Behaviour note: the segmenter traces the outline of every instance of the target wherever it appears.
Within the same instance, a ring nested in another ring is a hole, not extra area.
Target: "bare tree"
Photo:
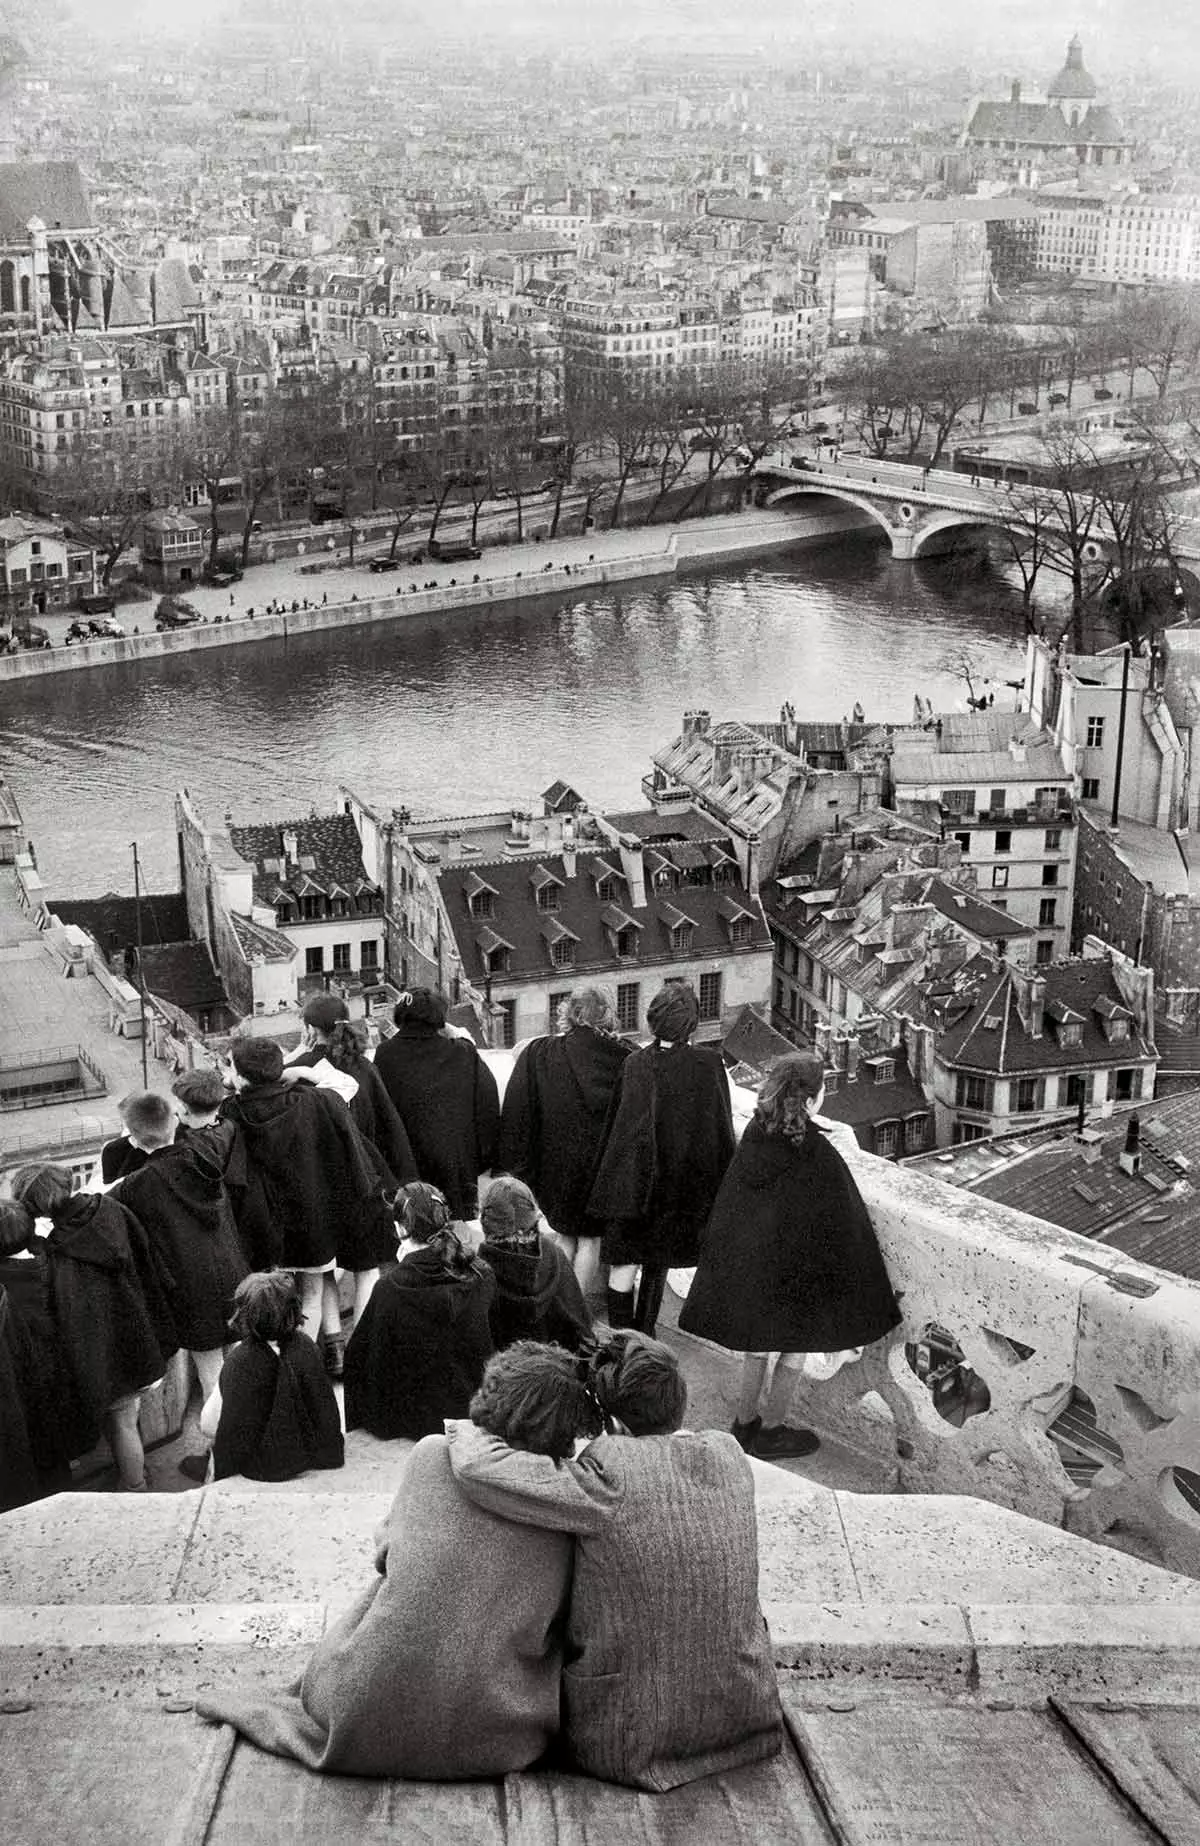
[[[107,589],[118,561],[133,547],[145,512],[159,500],[169,498],[178,484],[178,457],[176,451],[144,453],[137,445],[115,435],[100,446],[79,447],[55,468],[46,499],[71,534],[97,552],[102,560],[101,582]]]
[[[610,526],[616,528],[632,473],[649,451],[659,427],[659,409],[653,388],[640,380],[618,379],[602,409],[605,445],[613,454],[617,469],[614,499],[610,512]]]

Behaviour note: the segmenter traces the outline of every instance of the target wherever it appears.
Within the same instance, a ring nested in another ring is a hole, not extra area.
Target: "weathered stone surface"
[[[98,1495],[72,1493],[55,1496],[0,1518],[0,1603],[157,1603],[172,1600],[200,1503],[195,1496]]]
[[[1009,1510],[959,1496],[869,1496],[838,1493],[835,1497],[858,1594],[867,1602],[927,1603],[938,1600],[963,1604],[975,1602],[1049,1603],[1158,1602],[1200,1605],[1200,1581],[1163,1571],[1101,1545],[1090,1544]]]
[[[863,1696],[883,1696],[899,1682],[918,1682],[961,1693],[969,1688],[974,1668],[974,1645],[963,1611],[952,1605],[841,1604],[835,1605],[790,1602],[765,1605],[776,1667],[790,1670],[812,1687],[831,1682],[850,1686]]]
[[[860,1593],[846,1543],[836,1495],[823,1489],[818,1497],[782,1496],[758,1504],[759,1564],[759,1592],[762,1602],[792,1601],[859,1602]]]
[[[1025,1705],[1050,1695],[1129,1699],[1139,1703],[1200,1704],[1200,1606],[1141,1601],[1134,1603],[1027,1604],[968,1606],[964,1612],[974,1642],[979,1690],[983,1696],[1001,1695]]]
[[[373,1533],[391,1505],[391,1495],[314,1493],[304,1498],[228,1494],[202,1495],[193,1535],[174,1592],[179,1599],[225,1603],[268,1600],[326,1602],[338,1607],[349,1603],[374,1569]]]

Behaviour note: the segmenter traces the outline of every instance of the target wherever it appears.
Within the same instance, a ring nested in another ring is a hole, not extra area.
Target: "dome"
[[[1046,95],[1049,100],[1092,100],[1097,94],[1097,86],[1084,67],[1081,42],[1076,34],[1069,42],[1065,65],[1047,88]]]

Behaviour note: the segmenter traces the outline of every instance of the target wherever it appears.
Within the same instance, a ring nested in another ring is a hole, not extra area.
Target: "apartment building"
[[[1040,966],[1063,958],[1069,948],[1075,865],[1076,824],[1072,799],[1075,778],[1064,766],[1053,738],[1026,715],[990,711],[945,715],[930,729],[896,737],[890,762],[895,808],[918,819],[932,819],[961,846],[964,862],[972,867],[980,893],[994,906],[1036,931],[1034,959]]]

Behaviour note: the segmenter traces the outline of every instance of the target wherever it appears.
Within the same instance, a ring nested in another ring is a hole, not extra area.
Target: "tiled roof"
[[[931,1105],[912,1076],[906,1059],[902,1054],[887,1052],[894,1060],[894,1076],[890,1082],[875,1082],[871,1071],[860,1058],[856,1080],[850,1083],[840,1078],[834,1093],[828,1093],[821,1112],[831,1120],[845,1123],[855,1129],[869,1130],[872,1125],[883,1121],[902,1120],[911,1114],[931,1114]],[[868,1132],[858,1136],[862,1145],[870,1151],[873,1139]]]
[[[549,911],[539,908],[528,858],[442,870],[437,880],[468,976],[481,979],[487,973],[481,943],[508,947],[512,957],[504,979],[544,979],[570,970],[554,968],[546,928],[553,921],[577,943],[574,971],[629,969],[635,975],[639,965],[669,963],[684,959],[684,950],[671,947],[671,918],[681,910],[696,924],[686,959],[769,950],[770,936],[758,905],[740,886],[682,883],[678,888],[658,887],[646,876],[646,903],[636,908],[620,871],[621,855],[613,848],[602,854],[589,849],[577,852],[574,871],[569,873],[561,855],[545,854],[538,863],[557,879],[558,908]],[[729,925],[719,906],[731,896],[751,919],[750,942],[732,949]],[[630,926],[636,931],[637,956],[618,963],[611,933]],[[469,893],[482,887],[494,892],[491,916],[472,916]],[[602,899],[597,892],[597,868],[603,863],[616,879],[614,899]]]
[[[952,713],[943,718],[941,736],[932,732],[896,737],[892,758],[892,775],[896,784],[920,784],[943,787],[960,783],[1018,784],[1025,782],[1068,785],[1070,780],[1048,734],[1034,726],[1023,715],[988,712],[964,717]],[[1017,760],[1008,746],[1014,737],[1023,747],[1023,760]]]
[[[236,853],[254,866],[254,900],[274,908],[275,894],[281,883],[295,890],[297,876],[307,875],[315,886],[326,893],[336,882],[349,894],[357,882],[368,882],[359,837],[352,819],[348,815],[336,814],[263,824],[229,826],[229,835]],[[296,835],[298,864],[281,867],[284,833]]]
[[[28,223],[31,218],[40,218],[47,228],[81,231],[93,226],[93,214],[77,163],[68,161],[53,162],[21,162],[0,164],[0,240],[21,244],[29,242]]]
[[[106,956],[115,951],[120,952],[136,944],[138,937],[137,904],[135,898],[111,893],[99,898],[75,900],[54,900],[50,907],[63,923],[74,924],[88,931],[95,939]],[[162,895],[144,894],[141,900],[141,929],[143,944],[148,947],[166,943],[186,943],[190,934],[186,900],[180,892]]]
[[[935,876],[925,883],[922,890],[922,901],[932,904],[938,911],[972,934],[986,940],[1004,940],[1035,934],[1033,927],[1021,923],[975,893],[956,887]]]
[[[281,932],[272,927],[260,924],[243,915],[231,912],[230,918],[235,934],[247,960],[259,955],[269,962],[287,962],[292,960],[300,953],[294,943]]]
[[[1080,1143],[1061,1126],[1015,1140],[1009,1137],[971,1144],[962,1163],[956,1149],[953,1162],[928,1155],[918,1163],[925,1170],[989,1198],[1076,1233],[1093,1238],[1172,1273],[1200,1281],[1200,1197],[1189,1176],[1200,1168],[1200,1086],[1116,1113],[1110,1121],[1089,1121],[1089,1127],[1098,1137],[1099,1156],[1086,1161]],[[1118,1166],[1131,1116],[1139,1118],[1141,1170],[1135,1177]]]
[[[733,1024],[722,1040],[721,1051],[727,1063],[741,1065],[763,1077],[781,1057],[795,1053],[800,1048],[781,1034],[750,1005],[743,1005]]]
[[[1107,959],[1096,958],[1050,964],[1038,970],[1045,983],[1045,1006],[1059,1002],[1081,1016],[1084,1023],[1079,1045],[1062,1045],[1047,1025],[1040,1038],[1031,1038],[1020,1019],[1014,973],[1006,967],[977,986],[966,1014],[944,1028],[938,1044],[938,1060],[947,1066],[998,1075],[1048,1070],[1083,1071],[1100,1067],[1135,1064],[1152,1056],[1152,1050],[1133,1024],[1127,1042],[1109,1043],[1095,1017],[1096,1004],[1105,997],[1122,1005]]]
[[[226,996],[221,978],[214,966],[207,943],[186,941],[144,948],[140,959],[146,992],[165,999],[188,1013],[226,1004]]]

